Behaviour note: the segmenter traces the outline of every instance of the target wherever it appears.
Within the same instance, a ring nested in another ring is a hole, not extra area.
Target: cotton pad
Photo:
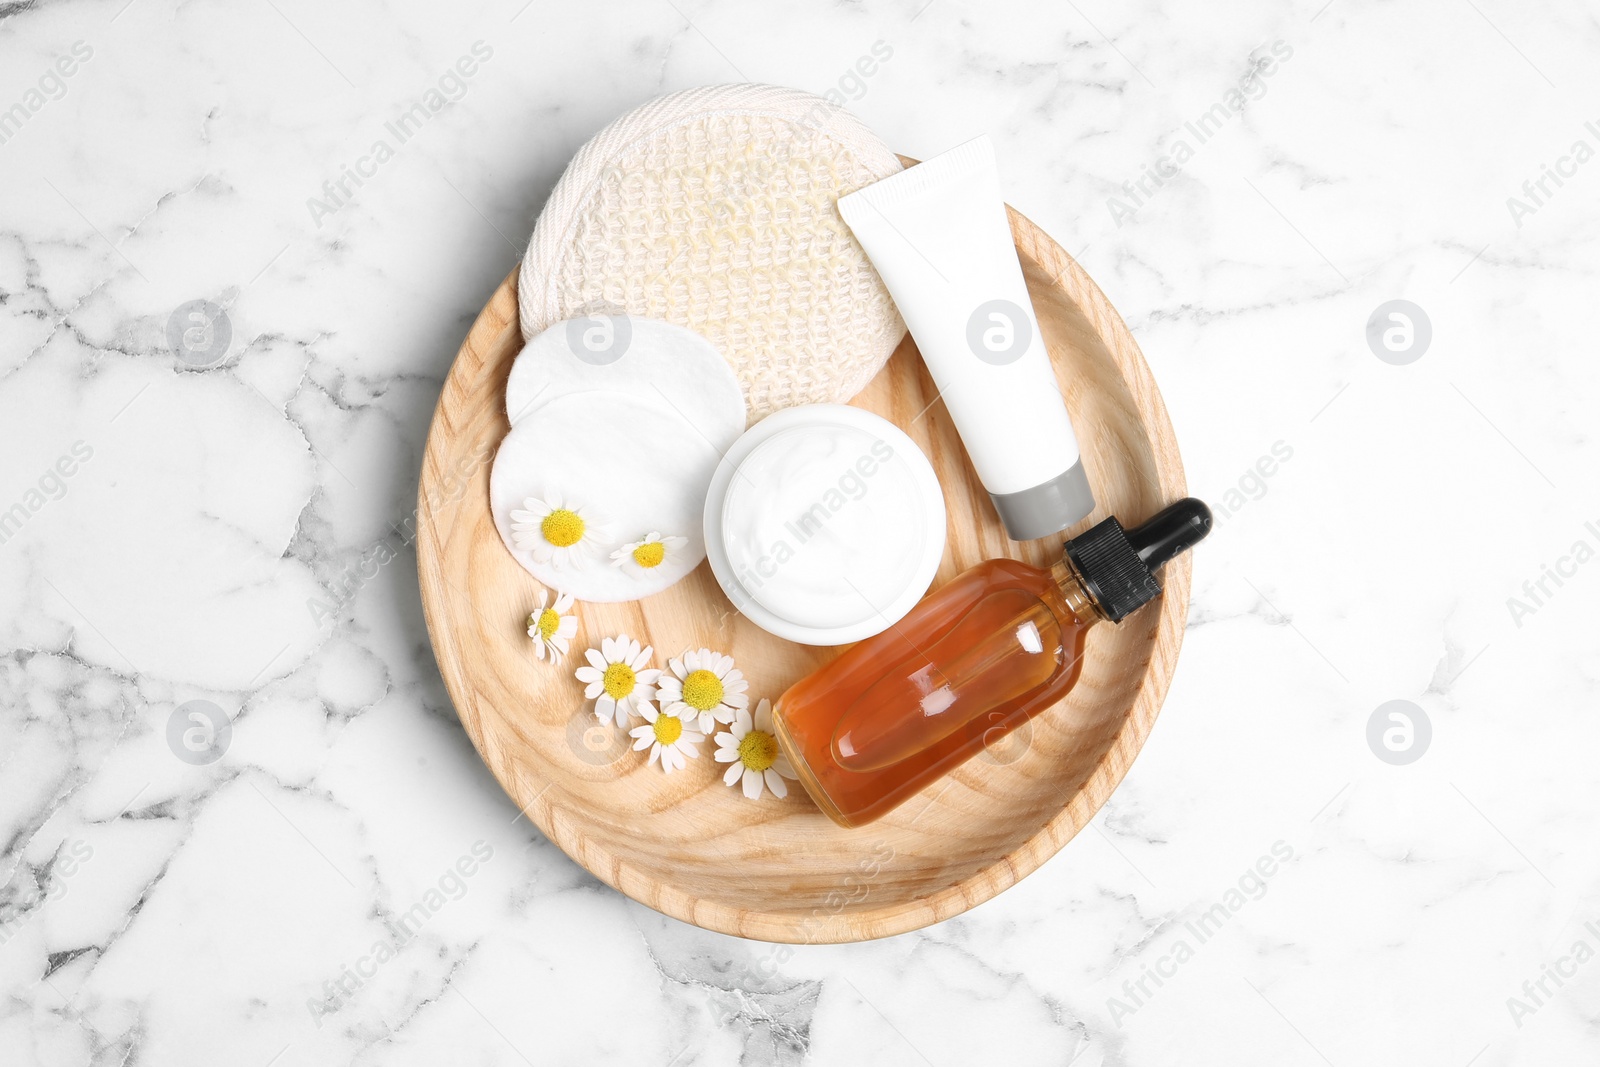
[[[848,401],[873,378],[903,337],[906,329],[887,291],[835,206],[839,197],[901,171],[897,157],[852,115],[821,97],[791,89],[745,84],[692,89],[663,96],[619,118],[581,148],[555,188],[537,224],[517,282],[523,337],[533,338],[558,321],[597,312],[663,320],[703,334],[733,367],[752,423],[781,408],[804,403]]]
[[[706,339],[691,330],[662,321],[624,316],[590,316],[559,323],[530,339],[516,359],[506,383],[506,411],[513,426],[542,404],[574,392],[602,390],[624,393],[667,404],[696,423],[710,439],[732,441],[745,429],[745,414],[738,382],[725,360]]]
[[[719,459],[744,429],[744,406],[730,367],[704,339],[683,328],[649,320],[596,318],[558,325],[535,338],[518,356],[507,382],[507,405],[513,425],[501,444],[490,475],[490,504],[496,527],[512,556],[542,584],[590,602],[629,601],[660,592],[694,570],[704,557],[703,512],[706,490]],[[549,532],[560,542],[581,526],[581,540],[559,550],[548,541],[542,519],[551,511],[567,512]],[[645,548],[642,563],[626,547],[660,535],[659,562]],[[612,553],[624,551],[624,565],[613,565]]]

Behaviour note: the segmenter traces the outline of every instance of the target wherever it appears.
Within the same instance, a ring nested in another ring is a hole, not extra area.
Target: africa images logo
[[[326,217],[339,211],[353,201],[362,187],[377,175],[380,167],[395,158],[398,148],[414,138],[433,117],[464,98],[469,90],[469,82],[494,55],[493,48],[480,39],[472,44],[469,54],[463,55],[437,79],[435,83],[393,120],[384,124],[385,136],[375,139],[366,152],[350,164],[342,165],[339,176],[323,182],[321,198],[314,196],[307,199],[306,205],[312,221],[320,230]]]

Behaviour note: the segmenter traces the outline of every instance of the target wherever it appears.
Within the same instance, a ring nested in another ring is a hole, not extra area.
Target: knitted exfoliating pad
[[[555,188],[535,227],[518,281],[522,333],[529,339],[557,321],[584,315],[623,314],[661,319],[699,332],[713,343],[736,371],[751,422],[781,408],[803,403],[848,401],[872,379],[904,336],[905,328],[885,287],[836,209],[837,198],[902,170],[896,156],[848,112],[813,94],[773,86],[731,85],[686,90],[659,98],[615,120],[580,150]]]

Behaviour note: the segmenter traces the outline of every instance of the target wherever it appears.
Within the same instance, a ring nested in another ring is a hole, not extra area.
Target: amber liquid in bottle
[[[1001,558],[970,568],[925,600],[895,626],[850,648],[838,660],[789,688],[774,713],[778,737],[808,792],[832,819],[845,826],[858,826],[876,819],[1053,704],[1068,692],[1079,677],[1087,628],[1103,616],[1065,561],[1048,570]]]

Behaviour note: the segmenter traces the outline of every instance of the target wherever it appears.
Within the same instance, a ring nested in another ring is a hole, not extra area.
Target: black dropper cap
[[[1204,538],[1211,530],[1213,516],[1205,503],[1191,496],[1174,503],[1131,530],[1125,530],[1113,515],[1064,545],[1065,553],[1086,589],[1108,619],[1117,622],[1161,593],[1154,571]]]

